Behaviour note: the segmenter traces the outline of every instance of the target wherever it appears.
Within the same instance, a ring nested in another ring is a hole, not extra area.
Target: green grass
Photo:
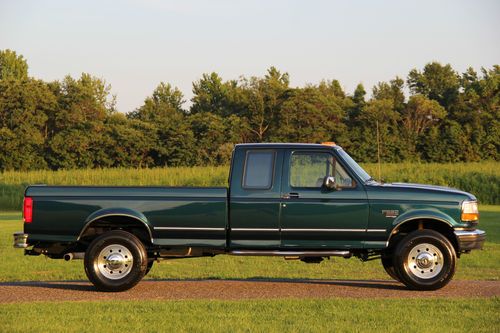
[[[152,300],[130,301],[70,302],[45,302],[0,304],[0,332],[44,332],[51,331],[74,332],[105,332],[109,331],[150,332],[390,332],[499,332],[500,299],[494,297],[477,299],[446,299],[432,298],[410,299],[351,299],[347,298],[313,299],[248,300],[238,301],[204,300],[156,301]],[[265,278],[384,279],[388,278],[378,261],[362,263],[355,259],[335,259],[314,265],[274,258],[217,256],[213,258],[174,260],[155,264],[148,278],[163,279],[201,279],[206,278],[229,279]],[[67,262],[39,257],[24,257],[21,251],[12,248],[12,232],[22,229],[20,213],[7,212],[0,215],[0,281],[53,280],[86,280],[82,261]],[[484,251],[475,251],[459,260],[456,279],[498,279],[500,275],[500,206],[481,206],[481,219],[480,226],[488,232],[488,240]]]
[[[378,260],[363,263],[356,259],[333,258],[318,264],[306,264],[299,261],[286,261],[281,258],[273,257],[238,257],[221,255],[211,258],[178,259],[156,263],[147,278],[152,279],[204,279],[208,278],[219,279],[275,278],[284,279],[302,278],[321,279],[389,279]],[[12,232],[23,230],[20,213],[0,213],[0,277],[0,281],[59,280],[86,280],[83,268],[83,262],[78,260],[69,262],[49,259],[43,256],[35,257],[22,255],[22,250],[12,248]],[[488,233],[486,245],[483,251],[474,251],[470,254],[462,256],[458,263],[456,279],[498,280],[500,276],[500,206],[480,206],[481,215],[480,228],[485,229]]]
[[[100,169],[51,171],[47,170],[33,171],[11,171],[0,173],[0,210],[20,210],[25,187],[30,184],[67,185],[117,185],[136,186],[153,185],[178,186],[227,186],[229,169],[226,165],[221,167],[186,167],[143,169]],[[388,182],[410,182],[450,186],[458,188],[475,194],[483,204],[500,204],[500,162],[481,162],[479,163],[458,163],[448,164],[426,163],[414,163],[382,164],[382,178]],[[378,177],[377,164],[362,164],[373,177]]]
[[[10,332],[105,332],[113,331],[140,332],[372,332],[498,332],[500,304],[499,298],[477,299],[339,299],[333,299],[216,301],[207,300],[191,301],[114,301],[92,302],[47,302],[24,304],[0,304],[1,331]]]

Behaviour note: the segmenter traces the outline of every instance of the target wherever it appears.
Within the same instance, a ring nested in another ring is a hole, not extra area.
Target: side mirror
[[[335,177],[331,176],[326,176],[323,181],[323,185],[326,189],[331,190],[336,190],[337,188],[337,184],[335,180]]]

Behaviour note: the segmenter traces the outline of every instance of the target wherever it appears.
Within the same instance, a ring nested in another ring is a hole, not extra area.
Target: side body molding
[[[106,208],[94,212],[88,216],[84,223],[84,226],[81,231],[77,239],[77,242],[93,222],[103,218],[110,217],[117,217],[121,216],[130,218],[135,220],[143,224],[146,227],[152,244],[153,242],[153,238],[152,231],[153,227],[145,216],[141,213],[131,209],[123,208]]]

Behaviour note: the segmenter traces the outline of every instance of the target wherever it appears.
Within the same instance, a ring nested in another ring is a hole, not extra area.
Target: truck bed
[[[104,219],[112,214],[130,218],[139,221],[147,226],[150,230],[151,241],[157,245],[201,246],[224,247],[226,243],[227,215],[227,189],[222,187],[108,187],[82,186],[31,186],[26,189],[25,196],[33,198],[34,211],[33,222],[26,225],[25,232],[29,234],[29,242],[40,240],[48,241],[71,242],[77,241],[86,225],[97,219]]]

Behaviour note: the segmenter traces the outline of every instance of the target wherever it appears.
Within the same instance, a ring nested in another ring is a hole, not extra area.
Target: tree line
[[[236,80],[224,80],[216,73],[203,74],[194,84],[190,108],[186,108],[183,93],[168,83],[161,82],[136,110],[125,114],[117,111],[115,97],[110,93],[111,87],[104,80],[85,73],[78,78],[67,76],[59,81],[48,82],[28,76],[27,60],[10,49],[0,53],[0,170],[54,169],[212,165],[227,164],[234,144],[245,142],[312,142],[335,141],[360,162],[373,162],[377,160],[377,135],[379,136],[381,160],[385,162],[414,161],[445,162],[499,160],[500,130],[500,66],[495,65],[490,69],[483,68],[478,72],[471,68],[460,74],[450,66],[434,62],[428,63],[420,70],[412,69],[405,79],[396,77],[388,82],[380,82],[372,87],[370,99],[363,84],[359,84],[352,93],[345,92],[338,80],[330,80],[298,87],[291,87],[289,74],[272,67],[261,77],[242,77]]]

